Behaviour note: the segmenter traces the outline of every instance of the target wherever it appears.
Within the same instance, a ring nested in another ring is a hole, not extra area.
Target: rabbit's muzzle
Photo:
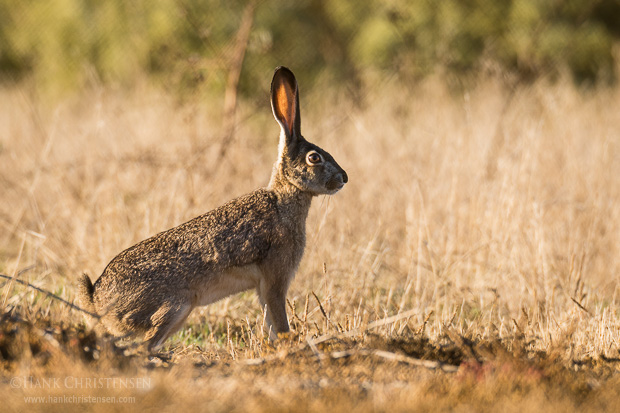
[[[337,174],[328,180],[326,184],[326,189],[331,192],[333,191],[334,193],[339,190],[344,186],[344,184],[348,182],[348,177],[345,171],[343,170],[342,172]]]

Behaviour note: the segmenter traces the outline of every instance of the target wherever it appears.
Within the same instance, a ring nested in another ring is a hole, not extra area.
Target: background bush
[[[618,56],[613,54],[620,35],[620,2],[616,0],[445,0],[440,2],[428,0],[369,0],[362,2],[351,0],[304,0],[300,1],[267,0],[257,2],[240,81],[242,95],[252,97],[264,89],[262,80],[279,64],[291,65],[307,83],[321,75],[355,89],[366,71],[381,71],[411,80],[440,69],[459,75],[476,72],[490,64],[517,74],[520,79],[529,80],[566,71],[579,83],[609,82],[615,79]],[[192,90],[221,91],[225,84],[235,37],[248,0],[161,0],[154,2],[143,0],[124,1],[120,0],[0,0],[0,78],[5,82],[27,77],[33,78],[38,84],[61,90],[80,88],[90,79],[127,85],[145,74],[177,91]]]

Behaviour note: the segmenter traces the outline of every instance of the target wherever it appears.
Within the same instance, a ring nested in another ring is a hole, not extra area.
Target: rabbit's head
[[[271,103],[274,116],[281,128],[279,148],[279,156],[274,175],[274,179],[284,179],[286,183],[312,195],[333,194],[340,190],[348,180],[347,174],[338,164],[329,153],[304,139],[300,131],[299,93],[296,80],[292,72],[284,67],[279,67],[275,71],[271,87]]]

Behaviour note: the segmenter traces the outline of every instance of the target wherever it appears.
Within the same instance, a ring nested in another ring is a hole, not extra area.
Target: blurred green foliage
[[[289,65],[306,80],[324,75],[355,88],[360,82],[361,74],[368,70],[395,73],[406,78],[423,76],[439,68],[458,74],[474,73],[490,61],[526,80],[568,69],[577,82],[607,82],[615,78],[617,65],[614,47],[620,36],[620,0],[324,0],[265,0],[258,2],[241,76],[240,89],[247,97],[263,91],[265,76],[280,64]],[[80,88],[88,79],[129,84],[143,74],[177,90],[201,88],[214,92],[224,88],[238,27],[248,0],[131,0],[0,0],[0,79],[8,82],[28,76],[40,84],[60,89]]]

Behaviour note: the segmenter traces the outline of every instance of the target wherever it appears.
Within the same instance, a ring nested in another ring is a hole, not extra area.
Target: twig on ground
[[[450,364],[446,364],[436,360],[425,360],[412,357],[382,350],[372,349],[356,349],[340,351],[336,351],[329,353],[320,353],[314,344],[309,339],[307,347],[306,344],[295,351],[287,353],[286,356],[297,353],[300,349],[311,348],[315,355],[319,360],[323,360],[329,358],[336,360],[337,359],[349,357],[356,355],[367,356],[374,356],[389,360],[408,364],[413,366],[422,367],[431,370],[441,370],[447,373],[454,373],[458,371],[459,366]],[[275,355],[275,356],[244,360],[243,364],[252,366],[255,365],[261,365],[267,362],[283,359],[281,355]]]
[[[0,277],[4,278],[10,281],[19,283],[20,284],[36,290],[47,295],[49,297],[57,300],[63,303],[68,306],[72,309],[79,311],[99,320],[100,316],[90,312],[72,303],[67,301],[62,298],[51,292],[19,279],[2,274],[0,274]]]

